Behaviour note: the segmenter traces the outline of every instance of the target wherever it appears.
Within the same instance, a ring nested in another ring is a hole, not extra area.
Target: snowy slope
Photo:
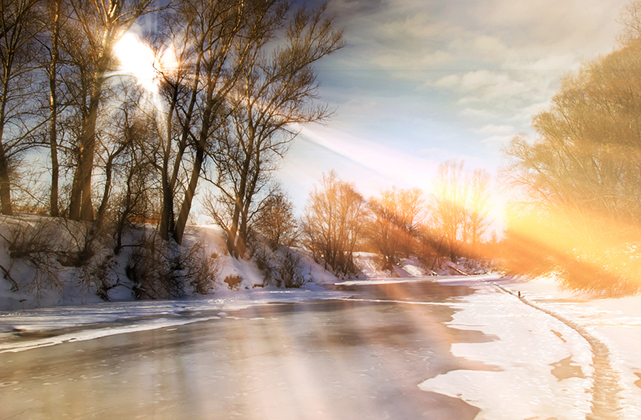
[[[153,226],[140,224],[136,231],[130,231],[124,238],[124,246],[118,255],[113,255],[113,245],[108,238],[93,243],[91,257],[87,258],[88,264],[74,266],[61,263],[61,256],[67,255],[67,250],[77,251],[78,245],[82,246],[88,225],[59,219],[33,215],[0,218],[0,311],[19,310],[60,306],[72,306],[102,303],[101,287],[106,290],[102,294],[114,302],[135,301],[135,285],[126,269],[137,247],[130,246],[143,238],[153,236]],[[216,263],[215,276],[209,276],[208,294],[219,294],[229,288],[225,280],[234,277],[239,278],[239,284],[234,288],[243,290],[264,285],[264,275],[253,261],[233,259],[227,251],[222,230],[212,224],[187,227],[182,246],[175,245],[168,251],[178,255],[189,255],[194,248],[202,251],[199,255],[205,256],[216,255],[214,259],[205,263]],[[292,250],[299,260],[299,270],[304,281],[308,283],[330,283],[336,281],[336,277],[314,262],[310,255],[303,250]],[[180,294],[185,297],[200,296],[184,276]],[[176,275],[186,275],[184,271],[177,271]],[[15,243],[20,243],[18,252]]]

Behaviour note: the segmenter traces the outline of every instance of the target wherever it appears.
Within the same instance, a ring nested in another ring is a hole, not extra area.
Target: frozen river
[[[475,418],[480,410],[458,398],[421,390],[418,385],[430,378],[458,369],[491,371],[491,366],[453,356],[450,350],[453,343],[485,343],[496,338],[472,329],[458,329],[448,325],[456,311],[456,301],[474,291],[468,287],[417,282],[411,283],[342,286],[343,291],[355,297],[263,305],[218,314],[220,318],[55,345],[16,352],[0,353],[0,419],[259,419],[263,420],[342,419],[398,419],[463,420]],[[36,337],[30,336],[18,339],[32,340]]]

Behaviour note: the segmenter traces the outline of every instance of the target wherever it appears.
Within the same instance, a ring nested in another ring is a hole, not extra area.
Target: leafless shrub
[[[142,234],[139,240],[132,244],[133,250],[126,268],[126,274],[133,283],[132,291],[137,299],[167,299],[181,297],[191,288],[192,292],[203,294],[211,293],[215,287],[221,268],[220,256],[214,252],[209,253],[202,240],[196,241],[192,245],[180,247],[174,242],[162,240],[155,229],[151,234]]]
[[[222,265],[219,255],[214,252],[208,253],[202,241],[198,241],[188,248],[184,254],[180,256],[185,276],[194,293],[205,294],[211,293],[219,276]]]
[[[63,287],[58,277],[59,266],[55,258],[61,246],[60,240],[55,228],[55,224],[50,219],[41,219],[33,223],[18,221],[8,228],[8,236],[1,235],[5,241],[9,255],[13,261],[22,260],[34,270],[34,275],[20,281],[13,280],[14,289],[24,288],[29,292],[35,291],[38,297],[47,288],[59,290]],[[5,276],[13,278],[10,273],[13,267],[4,268]]]
[[[67,267],[82,267],[87,265],[96,252],[95,243],[101,233],[96,230],[95,225],[81,222],[72,222],[66,219],[60,219],[60,225],[63,229],[60,230],[60,234],[65,233],[65,242],[63,248],[59,250],[58,260],[61,265]]]
[[[263,285],[277,284],[277,268],[274,259],[273,251],[266,246],[263,242],[258,239],[253,239],[250,243],[250,247],[252,255],[252,258],[257,267],[263,275]]]
[[[279,260],[279,271],[283,286],[287,288],[297,288],[302,286],[305,282],[300,263],[300,257],[299,257],[288,249],[286,249]]]
[[[137,243],[133,244],[133,249],[125,270],[128,277],[133,283],[132,290],[136,299],[166,299],[184,296],[184,292],[180,277],[176,272],[179,267],[179,261],[176,243],[164,241],[154,232],[149,235],[143,234]]]
[[[104,255],[100,258],[94,258],[94,263],[86,266],[83,272],[83,278],[89,280],[83,284],[92,283],[95,285],[95,294],[103,300],[106,301],[110,301],[109,291],[121,285],[119,277],[115,282],[110,281],[109,270],[114,266],[113,255]]]
[[[229,289],[234,290],[239,290],[243,279],[241,276],[237,275],[229,275],[225,277],[224,282],[228,285]]]
[[[302,286],[305,282],[300,264],[300,258],[293,253],[290,248],[281,245],[276,250],[272,249],[272,241],[268,238],[264,238],[256,236],[250,243],[250,248],[252,252],[252,259],[263,274],[264,280],[264,285],[273,285],[277,287],[294,288]]]

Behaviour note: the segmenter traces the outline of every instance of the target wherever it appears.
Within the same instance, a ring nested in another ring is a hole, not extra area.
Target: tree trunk
[[[193,199],[201,172],[204,159],[204,152],[205,154],[204,146],[200,145],[197,148],[194,164],[189,184],[185,194],[184,201],[183,201],[173,234],[174,239],[179,244],[181,244],[188,219]]]
[[[4,215],[13,215],[12,207],[10,183],[7,157],[5,151],[4,146],[2,142],[3,138],[5,121],[5,113],[7,98],[7,91],[8,87],[7,74],[5,74],[5,81],[3,87],[2,100],[0,104],[0,197],[1,213]]]
[[[95,142],[95,131],[102,81],[105,72],[101,74],[96,74],[95,84],[90,97],[88,113],[83,122],[83,128],[80,143],[80,149],[74,181],[72,188],[69,218],[72,220],[93,220],[93,208],[91,198],[91,180],[92,176]]]
[[[0,195],[1,211],[3,215],[7,215],[9,216],[13,215],[11,198],[10,185],[9,175],[8,170],[8,164],[6,156],[2,142],[0,140]],[[0,136],[2,133],[3,129],[0,129]]]
[[[53,12],[53,25],[51,59],[49,73],[50,105],[50,111],[49,134],[52,171],[50,199],[50,212],[51,216],[55,217],[59,216],[58,196],[59,194],[59,166],[57,150],[57,115],[58,111],[57,92],[57,72],[58,50],[59,19],[60,9],[60,0],[55,0],[55,9]]]

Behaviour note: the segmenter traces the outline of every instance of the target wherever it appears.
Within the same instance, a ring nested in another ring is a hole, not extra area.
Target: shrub
[[[24,287],[29,292],[36,291],[36,296],[40,296],[43,291],[48,288],[59,291],[63,288],[58,276],[59,267],[56,257],[61,246],[60,239],[56,232],[55,226],[51,219],[41,219],[32,224],[22,220],[18,220],[8,228],[8,236],[2,236],[6,242],[9,255],[13,261],[22,260],[34,270],[34,275],[15,281],[10,273],[13,267],[4,268],[5,276],[11,279],[14,291]]]
[[[241,276],[237,275],[229,275],[225,277],[224,282],[228,285],[229,289],[234,290],[239,290],[243,279]]]
[[[155,231],[148,235],[143,235],[133,246],[132,252],[125,270],[128,277],[133,283],[132,290],[136,299],[167,299],[184,296],[183,284],[176,272],[179,267],[179,261],[176,244],[172,242],[164,242]]]
[[[200,294],[206,294],[211,293],[215,285],[221,270],[221,263],[220,256],[214,252],[208,254],[202,241],[198,241],[188,248],[184,254],[180,256],[182,265],[184,269],[185,276],[188,280],[193,292]]]

